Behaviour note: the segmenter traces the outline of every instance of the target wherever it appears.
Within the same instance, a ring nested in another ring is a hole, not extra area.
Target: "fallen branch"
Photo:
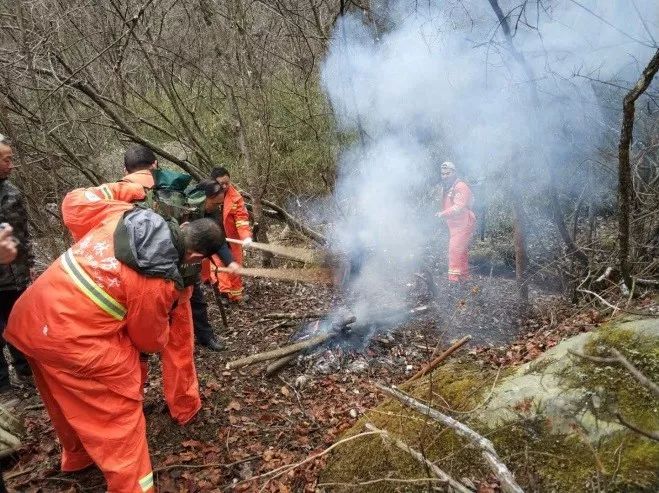
[[[463,485],[454,479],[428,459],[420,452],[412,448],[400,440],[393,438],[386,430],[382,430],[367,422],[364,427],[370,431],[379,432],[381,435],[382,439],[392,443],[398,448],[408,453],[419,462],[427,467],[436,477],[445,482],[455,491],[461,493],[471,493],[471,491]]]
[[[247,462],[255,460],[260,458],[260,456],[251,456],[241,460],[226,464],[220,463],[194,464],[173,464],[156,468],[151,471],[155,474],[169,470],[174,469],[180,468],[191,469],[201,469],[213,467],[220,468],[226,468],[241,464]]]
[[[287,473],[294,469],[319,458],[327,454],[340,445],[347,443],[356,439],[377,434],[376,432],[362,432],[362,433],[339,440],[326,449],[299,462],[282,466],[262,474],[245,479],[237,483],[234,487],[240,484],[257,480],[261,478],[269,477],[264,486],[270,481]]]
[[[616,413],[616,416],[621,424],[626,427],[639,434],[656,441],[659,441],[659,432],[654,431],[650,432],[651,431],[646,431],[627,421],[623,417],[620,413]]]
[[[605,269],[605,270],[603,274],[595,280],[595,283],[600,283],[605,280],[607,280],[613,271],[613,268],[610,266]]]
[[[293,361],[297,358],[298,354],[294,352],[294,354],[289,355],[279,359],[269,365],[266,369],[266,376],[272,376],[276,374],[281,370],[287,366]]]
[[[302,350],[314,347],[341,334],[344,327],[355,322],[356,318],[352,315],[334,324],[332,328],[325,333],[288,346],[265,352],[259,353],[233,361],[227,363],[226,368],[228,370],[250,365],[259,362],[281,358],[288,355],[296,353]]]
[[[438,478],[414,478],[410,479],[396,478],[379,478],[371,480],[356,482],[357,483],[337,482],[318,483],[316,487],[321,488],[334,486],[338,487],[359,488],[363,488],[365,486],[381,483],[411,484],[415,484],[433,482],[443,483],[443,481]]]
[[[642,312],[637,311],[628,309],[624,309],[612,304],[598,294],[592,291],[584,289],[578,289],[579,292],[585,293],[591,295],[595,297],[599,300],[605,305],[613,310],[614,315],[616,311],[621,311],[625,313],[642,316],[655,317],[659,317],[659,314],[650,313]]]
[[[659,386],[648,378],[629,361],[624,355],[614,348],[608,348],[613,355],[613,357],[600,357],[588,355],[571,350],[568,350],[569,353],[580,358],[596,363],[607,364],[619,364],[625,367],[629,372],[640,384],[648,389],[659,399]]]
[[[10,473],[5,474],[4,477],[5,480],[8,481],[17,477],[24,475],[33,471],[36,469],[36,466],[32,467]]]
[[[637,284],[643,285],[654,286],[659,286],[659,280],[652,280],[648,279],[634,278]]]
[[[455,343],[440,355],[436,358],[427,364],[406,382],[411,382],[418,379],[422,377],[434,369],[443,361],[460,348],[465,344],[472,339],[472,335],[467,335]]]
[[[476,432],[464,424],[395,389],[379,384],[375,384],[378,388],[390,396],[395,398],[404,404],[433,419],[446,426],[451,428],[459,435],[467,439],[474,445],[481,449],[482,454],[488,464],[500,482],[502,490],[506,493],[523,493],[522,489],[516,482],[512,474],[504,463],[500,459],[491,441]]]
[[[27,406],[23,409],[26,411],[35,410],[39,410],[44,409],[44,404],[42,403],[38,404],[36,404],[28,406]]]

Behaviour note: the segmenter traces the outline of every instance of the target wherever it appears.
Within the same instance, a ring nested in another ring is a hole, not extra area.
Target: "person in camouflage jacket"
[[[19,189],[7,180],[14,168],[12,149],[8,141],[0,134],[0,223],[8,223],[13,229],[13,234],[17,244],[17,255],[13,262],[0,266],[0,393],[11,389],[10,385],[8,365],[2,349],[7,344],[13,359],[13,366],[20,380],[27,381],[32,372],[25,358],[16,348],[6,343],[2,335],[14,303],[27,287],[31,280],[34,260],[28,228],[27,213],[22,195]]]

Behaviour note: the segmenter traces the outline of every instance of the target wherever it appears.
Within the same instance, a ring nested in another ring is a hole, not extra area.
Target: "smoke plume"
[[[425,246],[436,244],[436,224],[430,218],[441,206],[428,192],[439,180],[439,164],[446,159],[455,162],[461,175],[492,186],[543,198],[549,165],[561,168],[590,159],[603,140],[616,138],[620,105],[608,107],[601,81],[630,88],[656,48],[659,31],[657,0],[579,0],[499,2],[513,34],[512,51],[488,0],[470,2],[454,1],[437,2],[395,1],[371,2],[379,6],[367,14],[360,11],[346,13],[336,24],[321,77],[340,130],[351,144],[341,152],[336,201],[344,206],[333,239],[335,248],[360,259],[365,250],[371,251],[353,285],[359,304],[355,311],[403,301],[411,277],[419,268]],[[527,67],[518,62],[522,56]]]

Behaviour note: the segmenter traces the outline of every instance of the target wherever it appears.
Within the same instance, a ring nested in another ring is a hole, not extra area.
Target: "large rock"
[[[608,357],[608,348],[615,347],[649,378],[659,383],[659,320],[625,318],[592,333],[579,335],[564,341],[534,361],[502,374],[492,369],[480,367],[474,360],[455,361],[439,369],[425,380],[405,391],[468,424],[492,440],[499,454],[515,474],[520,484],[528,491],[580,492],[585,491],[659,491],[659,444],[622,426],[616,416],[616,412],[645,431],[659,431],[659,400],[619,365],[594,363],[574,356],[572,352]],[[368,415],[363,421],[371,421],[420,450],[455,477],[480,480],[489,474],[478,453],[455,434],[401,406],[398,402],[388,401]],[[410,478],[427,477],[427,472],[402,452],[384,447],[378,439],[366,438],[352,441],[331,457],[322,481],[353,482],[385,477]],[[395,490],[400,484],[378,483],[372,491]],[[360,422],[350,433],[360,432],[364,422]]]

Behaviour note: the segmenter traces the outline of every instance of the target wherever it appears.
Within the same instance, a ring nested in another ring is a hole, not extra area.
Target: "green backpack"
[[[203,217],[203,206],[206,198],[204,192],[199,190],[195,187],[190,187],[191,175],[164,169],[152,170],[154,181],[154,188],[147,190],[145,200],[138,202],[139,206],[148,208],[159,214],[169,223],[173,223],[177,226],[185,222]],[[190,286],[196,282],[201,270],[201,264],[184,264],[179,267],[179,272],[183,280],[183,286]]]
[[[159,168],[152,171],[154,182],[154,187],[148,190],[145,198],[140,204],[153,210],[168,220],[173,219],[180,223],[202,217],[201,209],[205,200],[205,194],[194,187],[190,187],[192,175]]]

